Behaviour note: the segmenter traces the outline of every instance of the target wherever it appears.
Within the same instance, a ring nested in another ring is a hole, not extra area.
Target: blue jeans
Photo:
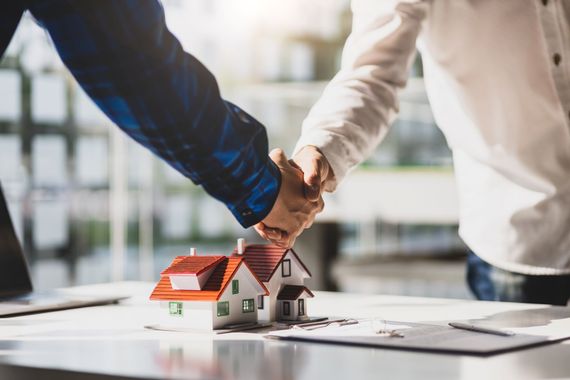
[[[539,276],[527,275],[506,271],[493,266],[487,263],[481,259],[472,252],[469,252],[467,260],[467,282],[472,292],[479,300],[498,301],[533,303],[539,303],[557,305],[566,305],[570,297],[570,275],[548,276]]]

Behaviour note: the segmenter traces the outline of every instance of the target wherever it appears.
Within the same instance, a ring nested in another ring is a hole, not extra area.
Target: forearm
[[[69,1],[32,1],[31,10],[34,15],[48,30],[64,62],[83,88],[104,112],[131,137],[148,148],[197,184],[202,185],[208,193],[225,203],[244,227],[260,222],[269,212],[278,193],[280,181],[280,172],[267,156],[267,138],[264,126],[237,107],[222,100],[214,77],[198,60],[184,52],[178,41],[167,29],[162,8],[157,1],[145,0],[83,0],[79,2]]]
[[[370,154],[383,138],[398,112],[398,90],[405,86],[409,70],[415,55],[415,43],[421,27],[421,22],[427,13],[427,4],[420,2],[411,4],[405,3],[395,5],[369,0],[353,1],[353,30],[344,49],[341,69],[325,90],[321,98],[312,109],[303,124],[303,131],[296,148],[295,152],[307,145],[314,145],[321,150],[329,162],[335,174],[335,180],[326,185],[327,190],[332,191],[350,169],[364,160]]]

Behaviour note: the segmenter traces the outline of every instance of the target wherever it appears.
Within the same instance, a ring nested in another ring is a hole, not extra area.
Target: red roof
[[[222,261],[226,256],[178,256],[173,261],[170,266],[160,273],[163,275],[198,275],[210,269]]]
[[[300,285],[285,285],[280,291],[277,297],[278,300],[297,300],[301,296],[303,292],[307,292],[307,293],[311,299],[314,295],[307,287]]]
[[[270,294],[267,289],[247,264],[241,257],[227,257],[223,256],[217,262],[216,266],[210,277],[204,285],[203,290],[176,290],[172,289],[168,274],[162,275],[160,280],[153,291],[150,297],[151,300],[193,301],[217,301],[221,296],[242,263],[248,267],[256,281],[260,284],[266,295]],[[185,258],[199,259],[202,256],[180,256],[175,258],[173,262],[169,268],[175,266]]]
[[[269,281],[286,254],[289,250],[270,244],[260,244],[256,245],[248,245],[245,247],[245,251],[242,256],[237,254],[237,249],[233,250],[232,257],[243,257],[249,266],[261,281],[265,282]],[[291,253],[298,261],[310,277],[312,275],[295,252],[290,248]]]

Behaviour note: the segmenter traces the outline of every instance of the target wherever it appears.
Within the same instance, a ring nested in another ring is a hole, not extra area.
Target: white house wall
[[[257,285],[253,276],[246,266],[242,264],[224,291],[218,302],[229,301],[229,316],[217,317],[217,304],[215,304],[211,311],[212,312],[213,328],[217,329],[229,324],[234,324],[252,322],[257,322],[258,318],[257,311],[257,297],[265,292]],[[252,313],[242,313],[242,299],[254,299],[254,308]],[[232,285],[231,281],[236,279],[239,280],[239,294],[232,294]]]
[[[183,316],[174,315],[170,315],[169,306],[170,302],[178,302],[176,301],[161,301],[160,304],[162,311],[162,323],[166,326],[211,330],[213,327],[212,314],[212,310],[215,306],[215,302],[207,301],[185,301],[181,302],[183,306]]]
[[[197,276],[193,275],[171,275],[169,277],[172,288],[176,290],[200,290],[200,287]]]
[[[266,297],[263,310],[259,310],[259,319],[265,321],[273,321],[278,318],[277,309],[277,296],[280,289],[283,285],[304,285],[307,275],[305,270],[299,263],[292,253],[289,250],[283,260],[291,259],[291,276],[287,277],[282,277],[282,263],[279,264],[269,282],[264,284],[268,289],[270,293],[270,297]]]
[[[274,309],[270,306],[271,304],[271,297],[269,296],[263,296],[264,300],[263,302],[264,308],[262,309],[258,309],[258,319],[261,321],[268,321],[276,319],[271,317],[275,313],[270,312]],[[265,285],[267,286],[267,282]],[[256,302],[257,304],[257,299]]]
[[[182,274],[178,275],[171,275],[169,276],[172,288],[178,290],[198,290],[202,289],[204,285],[210,277],[214,270],[215,266],[197,276],[195,275]]]

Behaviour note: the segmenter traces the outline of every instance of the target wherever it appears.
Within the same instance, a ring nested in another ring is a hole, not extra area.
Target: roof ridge
[[[173,260],[171,264],[160,273],[161,276],[167,276],[179,274],[181,275],[188,274],[199,275],[211,268],[216,266],[222,262],[227,256],[223,255],[212,255],[208,256],[203,255],[199,256],[176,256]],[[179,265],[183,265],[185,261],[191,261],[192,259],[199,260],[211,259],[211,262],[205,264],[199,269],[195,271],[190,271],[190,269],[187,273],[181,272],[178,273],[173,270]]]

